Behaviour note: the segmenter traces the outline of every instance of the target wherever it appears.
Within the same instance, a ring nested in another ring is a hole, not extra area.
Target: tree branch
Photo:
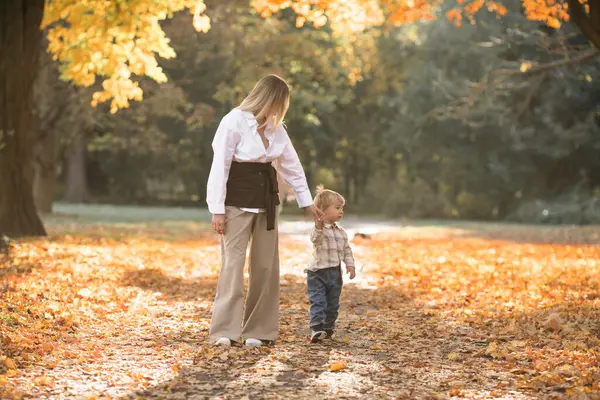
[[[493,71],[493,74],[513,76],[522,75],[532,75],[538,73],[565,66],[579,64],[600,55],[600,50],[596,49],[582,52],[577,55],[577,56],[537,65],[527,69],[526,71],[522,71],[513,69],[500,69]]]
[[[535,96],[539,90],[541,86],[547,75],[546,73],[542,73],[531,86],[530,90],[529,90],[525,99],[522,104],[519,108],[516,113],[515,119],[520,119],[530,107],[532,103]]]
[[[524,109],[516,113],[519,117],[529,105],[534,95],[545,78],[548,71],[556,68],[579,64],[600,55],[600,50],[594,48],[587,51],[580,52],[574,57],[559,60],[534,66],[523,72],[518,69],[500,69],[494,70],[485,75],[479,82],[471,84],[472,92],[464,97],[459,97],[449,105],[437,107],[428,112],[423,119],[423,122],[430,118],[443,119],[452,118],[464,119],[464,115],[468,114],[473,107],[484,95],[487,90],[495,89],[499,92],[504,92],[510,90],[522,89],[529,86],[531,87],[529,94],[523,104]],[[509,77],[529,77],[537,74],[541,74],[541,78],[535,80],[518,83],[506,82]]]

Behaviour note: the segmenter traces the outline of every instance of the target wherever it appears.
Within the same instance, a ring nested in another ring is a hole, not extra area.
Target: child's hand
[[[347,272],[349,275],[350,280],[354,279],[356,275],[354,267],[346,267]]]

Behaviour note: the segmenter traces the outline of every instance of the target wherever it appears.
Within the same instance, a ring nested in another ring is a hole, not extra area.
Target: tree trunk
[[[55,172],[56,166],[56,136],[54,131],[48,131],[41,135],[39,143],[36,145],[34,169],[34,180],[33,191],[36,208],[40,214],[51,213],[53,201],[56,178]]]
[[[396,183],[398,170],[398,161],[395,155],[393,155],[389,157],[388,166],[389,164],[389,169],[388,174],[389,172],[389,178],[391,182]]]
[[[363,161],[363,165],[359,173],[359,182],[356,197],[355,204],[360,203],[368,190],[369,178],[374,176],[371,171],[371,163],[367,157]]]
[[[351,193],[352,197],[349,197],[354,205],[358,204],[358,195],[360,188],[360,171],[361,163],[355,151],[353,151],[352,158],[352,175],[353,189]],[[350,196],[350,192],[348,195]]]
[[[42,34],[40,28],[44,10],[44,0],[1,0],[0,5],[0,235],[15,237],[45,235],[45,230],[35,208],[32,186],[33,180],[33,145],[35,140],[30,128],[31,118],[33,86],[38,68],[37,63]]]
[[[600,49],[600,0],[590,0],[587,2],[588,10],[587,12],[583,4],[576,0],[567,0],[568,8],[572,21],[580,30],[592,43],[597,49]]]
[[[48,41],[44,40],[41,45],[38,74],[34,87],[35,108],[34,117],[35,128],[30,131],[35,132],[34,169],[34,181],[33,188],[35,205],[39,213],[51,213],[55,190],[58,140],[61,131],[73,125],[73,119],[69,116],[74,113],[79,116],[83,114],[72,110],[78,99],[75,90],[65,83],[60,81],[58,69],[50,54],[46,51]]]
[[[344,170],[342,176],[343,174],[344,184],[344,197],[349,198],[351,190],[351,169],[349,165],[348,159],[344,159]]]
[[[64,200],[67,202],[76,203],[86,202],[89,198],[87,179],[85,164],[85,143],[81,133],[76,133],[72,140],[67,153],[67,188]]]

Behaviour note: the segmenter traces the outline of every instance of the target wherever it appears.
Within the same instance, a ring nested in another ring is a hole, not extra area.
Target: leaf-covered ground
[[[0,258],[0,398],[122,398],[127,399],[280,398],[474,398],[521,399],[600,398],[600,249],[599,228],[539,228],[496,225],[466,225],[459,227],[400,226],[397,232],[355,238],[354,247],[359,266],[359,280],[345,284],[337,339],[316,345],[307,342],[307,303],[302,269],[309,257],[308,244],[297,236],[282,236],[282,291],[280,340],[272,347],[249,349],[242,347],[216,348],[205,343],[219,265],[218,239],[205,231],[205,224],[182,223],[176,224],[120,225],[52,224],[49,239],[15,242]]]

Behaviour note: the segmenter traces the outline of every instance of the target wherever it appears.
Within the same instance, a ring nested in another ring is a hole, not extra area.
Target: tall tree
[[[13,236],[34,235],[44,235],[45,231],[37,213],[33,197],[33,167],[32,158],[33,154],[32,137],[34,133],[31,128],[33,106],[32,102],[33,86],[36,76],[42,35],[40,27],[44,11],[44,0],[23,1],[19,0],[5,0],[0,3],[0,233]]]
[[[83,86],[92,86],[97,76],[104,76],[102,90],[94,95],[94,103],[112,100],[112,111],[127,106],[130,99],[141,99],[140,87],[129,79],[132,73],[149,76],[159,81],[167,79],[155,61],[154,53],[164,57],[174,57],[173,52],[159,24],[160,20],[170,17],[173,13],[188,8],[194,15],[194,24],[199,29],[208,30],[208,19],[201,15],[205,5],[201,0],[123,1],[107,1],[89,0],[85,1],[55,0],[47,3],[42,0],[7,0],[0,2],[0,234],[14,236],[45,235],[45,229],[37,213],[33,195],[35,132],[31,125],[33,118],[33,88],[38,68],[38,60],[42,36],[41,28],[48,27],[49,50],[63,63],[63,77]]]

